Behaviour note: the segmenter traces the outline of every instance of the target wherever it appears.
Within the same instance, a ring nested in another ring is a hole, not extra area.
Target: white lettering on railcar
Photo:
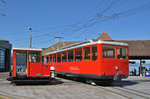
[[[81,70],[77,67],[70,67],[70,70]]]

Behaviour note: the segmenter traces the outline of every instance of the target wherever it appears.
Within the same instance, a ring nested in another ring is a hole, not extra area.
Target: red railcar
[[[28,48],[13,48],[13,65],[12,78],[12,82],[14,83],[18,83],[22,82],[21,83],[25,82],[38,81],[38,82],[40,81],[49,82],[51,78],[51,73],[50,66],[46,65],[42,65],[42,49]]]
[[[114,42],[91,40],[86,40],[88,41],[78,43],[64,47],[59,50],[52,52],[47,53],[44,57],[44,63],[55,67],[55,71],[57,75],[61,76],[72,75],[78,77],[83,78],[87,80],[104,81],[111,81],[119,79],[119,80],[123,78],[127,78],[129,73],[129,69],[128,60],[129,60],[128,55],[128,44],[124,43]]]

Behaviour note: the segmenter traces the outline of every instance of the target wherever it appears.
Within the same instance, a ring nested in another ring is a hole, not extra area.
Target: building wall
[[[10,71],[11,64],[10,60],[11,62],[11,51],[12,45],[7,41],[0,41],[0,72],[5,72]]]

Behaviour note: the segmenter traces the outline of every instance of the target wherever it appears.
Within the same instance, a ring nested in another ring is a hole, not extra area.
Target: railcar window
[[[48,56],[50,57],[50,62],[52,62],[52,55]]]
[[[66,58],[66,52],[62,52],[62,62],[66,62],[67,61]]]
[[[97,60],[97,46],[92,46],[92,60]]]
[[[61,53],[57,53],[57,62],[61,62]]]
[[[56,54],[54,54],[53,57],[53,62],[56,62]]]
[[[48,55],[46,58],[46,63],[48,63]]]
[[[117,58],[120,59],[127,59],[127,48],[123,47],[117,47]]]
[[[29,62],[33,62],[34,63],[40,62],[40,52],[31,52],[33,51],[29,52]]]
[[[68,52],[68,62],[72,62],[73,60],[73,50],[69,51]]]
[[[75,61],[82,61],[82,48],[78,49],[75,49]]]
[[[115,46],[103,46],[103,58],[115,58]]]
[[[90,47],[86,47],[85,49],[84,47],[84,61],[89,61],[90,59]]]

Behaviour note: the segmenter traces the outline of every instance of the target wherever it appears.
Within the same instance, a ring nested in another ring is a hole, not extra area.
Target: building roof
[[[114,41],[113,40],[106,32],[104,32],[96,39],[99,40],[110,41],[110,40]]]
[[[1,41],[9,43],[9,41],[7,40],[0,40]]]
[[[0,47],[2,48],[11,49],[12,48],[12,44],[8,43],[10,42],[6,40],[0,40]]]
[[[150,40],[114,40],[117,42],[121,42],[128,43],[129,51],[129,58],[132,59],[150,59]]]

